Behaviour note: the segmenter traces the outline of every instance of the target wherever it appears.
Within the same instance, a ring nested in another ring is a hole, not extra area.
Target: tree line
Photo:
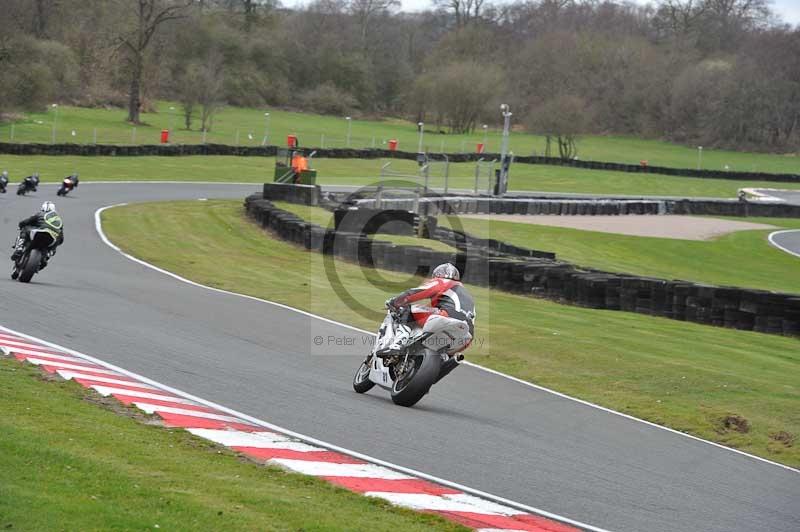
[[[436,0],[429,11],[402,13],[396,0],[313,0],[302,8],[285,8],[276,0],[4,0],[0,41],[0,114],[12,118],[17,111],[41,109],[51,102],[124,107],[135,124],[157,98],[181,102],[185,128],[211,129],[215,110],[222,105],[295,108],[328,114],[373,117],[400,116],[445,132],[463,133],[500,121],[499,103],[509,103],[517,126],[546,136],[552,155],[577,156],[576,138],[583,134],[624,134],[720,147],[794,152],[800,148],[800,30],[783,23],[769,9],[769,0],[657,0],[647,7],[611,0],[526,0],[502,5],[483,0]]]

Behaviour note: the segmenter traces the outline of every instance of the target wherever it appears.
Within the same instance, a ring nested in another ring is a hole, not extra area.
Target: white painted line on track
[[[6,342],[0,342],[0,344],[7,346],[16,354],[23,355],[27,357],[32,357],[36,358],[41,357],[51,358],[67,362],[85,362],[84,360],[74,357],[53,354],[39,350],[17,347],[13,346]]]
[[[227,407],[223,406],[161,383],[112,364],[52,342],[10,329],[0,324],[0,330],[17,335],[119,372],[124,375],[142,382],[144,386],[154,387],[185,398],[225,413],[238,417],[251,423],[319,447],[338,452],[370,463],[359,466],[371,465],[382,471],[386,468],[399,475],[401,479],[419,478],[474,495],[481,498],[527,512],[575,526],[591,532],[612,532],[607,529],[587,524],[577,520],[475,489],[422,472],[341,447],[273,424]],[[271,462],[281,463],[286,462],[286,467],[294,463],[309,461],[281,459],[272,459]],[[335,464],[325,462],[330,466],[346,466],[355,464]],[[341,476],[334,474],[327,474],[324,476]],[[85,376],[89,379],[103,379]],[[129,383],[119,381],[122,385]],[[365,478],[371,478],[368,474]]]
[[[800,257],[800,253],[795,252],[775,242],[774,237],[778,235],[787,233],[800,232],[800,229],[790,229],[788,230],[782,230],[773,232],[768,235],[768,239],[771,245],[783,251],[796,257]]]
[[[797,473],[800,473],[799,469],[761,457],[683,432],[639,418],[529,382],[495,370],[466,361],[463,364],[547,393],[596,409],[678,435],[719,448],[726,451]],[[116,207],[128,205],[125,202],[100,208],[95,213],[95,225],[96,231],[103,242],[126,258],[184,283],[211,291],[264,303],[295,312],[309,317],[368,335],[375,336],[374,333],[340,322],[304,311],[290,306],[256,297],[207,286],[185,278],[130,255],[126,253],[108,239],[102,228],[101,214],[106,210]],[[595,530],[590,526],[582,523],[567,521],[562,517],[529,507],[528,510],[573,524],[591,530]],[[355,456],[352,452],[337,447],[334,449]],[[330,445],[323,442],[315,441],[320,445],[333,449]],[[457,488],[469,492],[470,488],[459,486]],[[286,433],[286,429],[279,430]],[[308,440],[304,437],[298,436],[302,439]],[[489,496],[488,493],[480,496]],[[435,481],[442,483],[441,479]],[[504,501],[508,503],[514,501]]]

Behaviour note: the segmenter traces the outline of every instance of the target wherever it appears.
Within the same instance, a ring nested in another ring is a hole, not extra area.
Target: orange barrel
[[[398,142],[396,139],[390,139],[388,142],[389,150],[391,151],[395,151],[397,150]]]
[[[169,130],[165,129],[163,129],[162,131],[161,129],[160,141],[163,145],[169,142]]]
[[[484,143],[477,143],[476,148],[476,153],[481,154],[484,152]]]
[[[297,136],[295,135],[287,135],[287,145],[289,148],[293,148],[297,147]]]

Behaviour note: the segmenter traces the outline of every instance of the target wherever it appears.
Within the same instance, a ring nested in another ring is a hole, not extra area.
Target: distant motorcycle
[[[17,191],[17,195],[22,196],[29,192],[36,192],[39,184],[39,177],[38,173],[37,173],[27,177],[19,184]]]
[[[79,181],[78,174],[74,174],[70,176],[65,177],[60,188],[58,189],[57,194],[59,196],[66,196],[69,192],[78,187]]]
[[[472,338],[467,324],[463,321],[435,314],[434,308],[412,305],[411,311],[415,324],[420,323],[426,315],[431,315],[422,327],[418,325],[412,328],[411,337],[402,352],[385,355],[380,354],[391,342],[395,320],[391,310],[387,314],[371,353],[359,367],[353,379],[353,387],[356,392],[363,393],[369,390],[376,384],[389,391],[393,402],[401,406],[411,407],[427,394],[431,387],[454,369],[464,357],[461,353],[469,344]]]
[[[28,243],[20,256],[14,263],[12,271],[11,278],[27,284],[36,273],[40,271],[47,266],[49,260],[55,252],[56,243],[58,239],[58,233],[52,229],[44,228],[30,229],[30,231]]]
[[[3,172],[0,176],[0,193],[1,193],[5,194],[7,190],[6,191],[9,180],[8,182],[7,172]]]

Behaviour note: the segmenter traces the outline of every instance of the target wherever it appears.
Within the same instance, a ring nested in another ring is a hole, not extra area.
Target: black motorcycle
[[[36,192],[39,182],[39,178],[37,174],[26,177],[19,185],[17,191],[17,195],[24,195],[29,192]]]
[[[27,244],[20,255],[14,262],[11,277],[13,279],[25,283],[29,282],[35,274],[47,266],[49,260],[55,252],[55,248],[58,237],[58,233],[52,229],[44,228],[30,229],[29,238]]]
[[[0,193],[1,193],[5,194],[7,190],[8,180],[6,174],[0,174]]]
[[[73,174],[75,175],[68,176],[64,178],[61,186],[57,192],[57,196],[66,196],[69,192],[78,187],[79,181],[78,174]]]

